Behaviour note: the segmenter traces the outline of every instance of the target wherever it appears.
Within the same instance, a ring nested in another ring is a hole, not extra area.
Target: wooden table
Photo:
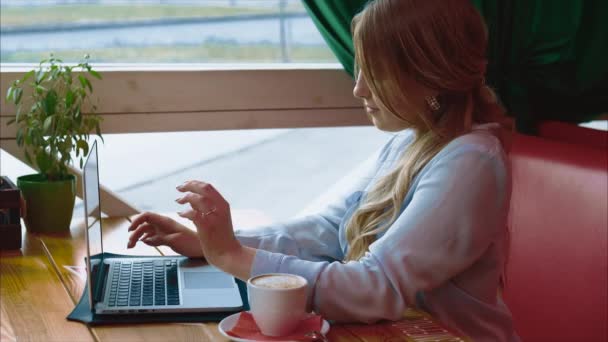
[[[71,312],[83,293],[86,279],[84,260],[85,255],[84,222],[76,218],[69,234],[62,236],[39,235],[24,233],[22,251],[0,253],[0,342],[17,341],[228,341],[218,332],[217,323],[180,323],[121,325],[90,327],[80,323],[67,321],[66,316]],[[103,220],[104,238],[104,252],[137,255],[168,255],[171,251],[167,248],[155,248],[139,243],[132,249],[126,248],[128,234],[129,218],[107,218]],[[384,341],[392,336],[379,325],[372,330],[370,326],[344,325],[332,325],[328,338],[332,341]],[[235,211],[232,216],[235,226],[250,226],[264,223],[265,218],[256,211]],[[403,337],[392,341],[411,341],[411,339]]]

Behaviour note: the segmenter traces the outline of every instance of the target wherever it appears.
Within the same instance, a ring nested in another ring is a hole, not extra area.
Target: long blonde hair
[[[474,124],[496,122],[508,129],[511,121],[507,118],[494,93],[485,83],[487,31],[482,18],[468,0],[374,0],[352,20],[352,27],[355,50],[355,70],[365,78],[370,89],[388,112],[409,124],[414,131],[414,139],[397,163],[396,167],[374,185],[346,225],[346,237],[350,247],[344,261],[357,260],[364,256],[377,234],[386,231],[398,217],[404,199],[414,178],[435,155],[453,139],[471,131]],[[414,109],[407,97],[411,80],[436,93],[440,111]]]

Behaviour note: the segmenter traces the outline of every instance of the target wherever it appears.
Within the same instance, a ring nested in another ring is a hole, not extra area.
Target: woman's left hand
[[[242,246],[236,238],[233,229],[229,204],[211,184],[199,181],[191,180],[177,187],[178,191],[185,193],[184,196],[176,200],[177,203],[184,204],[190,204],[191,209],[178,213],[181,216],[190,220],[196,225],[202,248],[206,258],[210,263],[219,267],[225,259],[230,259],[230,255],[238,253]]]

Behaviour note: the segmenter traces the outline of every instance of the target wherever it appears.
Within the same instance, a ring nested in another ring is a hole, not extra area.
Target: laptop
[[[103,257],[102,228],[99,185],[97,145],[95,141],[84,166],[83,177],[83,184],[86,231],[85,236],[87,248],[86,266],[88,279],[87,288],[91,310],[98,314],[117,314],[187,312],[224,312],[239,311],[244,308],[236,280],[230,275],[208,264],[203,260],[172,256],[115,258]]]

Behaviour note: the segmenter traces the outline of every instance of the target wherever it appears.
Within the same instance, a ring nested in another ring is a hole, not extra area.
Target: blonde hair
[[[346,238],[350,247],[344,261],[357,260],[364,256],[377,234],[386,231],[398,217],[404,199],[414,178],[435,155],[453,139],[471,131],[474,124],[496,122],[509,129],[512,121],[507,118],[492,89],[485,85],[487,31],[482,18],[468,0],[376,0],[368,4],[366,8],[353,19],[352,27],[355,50],[355,70],[364,77],[371,91],[389,113],[407,123],[415,132],[413,141],[402,155],[395,168],[376,183],[346,225]],[[407,97],[412,80],[417,84],[436,93],[441,109],[435,112],[429,108],[414,109]]]

